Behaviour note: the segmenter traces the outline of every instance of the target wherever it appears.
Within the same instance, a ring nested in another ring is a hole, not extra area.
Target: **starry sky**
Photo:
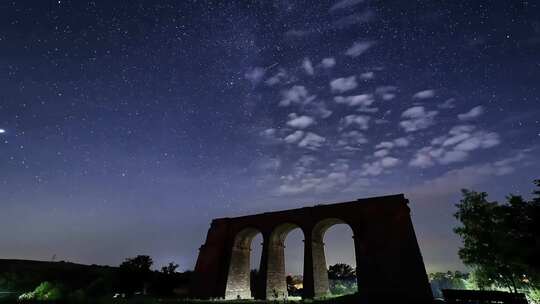
[[[412,218],[428,271],[463,269],[456,252],[460,242],[451,229],[457,224],[452,215],[462,187],[489,192],[492,199],[503,199],[507,193],[530,195],[533,179],[540,178],[540,6],[534,1],[391,1],[363,0],[301,1],[33,1],[0,1],[0,258],[53,259],[87,263],[118,265],[124,258],[140,254],[151,254],[158,267],[173,260],[183,269],[192,269],[212,218],[249,214],[403,192],[411,200]],[[346,226],[332,228],[325,238],[331,261],[354,262],[350,230]],[[296,273],[301,267],[301,232],[296,231],[288,238],[297,245],[287,247],[287,268]]]

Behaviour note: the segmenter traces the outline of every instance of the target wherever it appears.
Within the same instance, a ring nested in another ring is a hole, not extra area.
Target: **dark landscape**
[[[407,0],[15,0],[0,2],[0,303],[57,304],[259,303],[540,304],[540,2],[527,0],[467,1]]]

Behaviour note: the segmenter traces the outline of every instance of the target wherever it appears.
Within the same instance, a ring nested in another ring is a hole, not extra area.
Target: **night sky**
[[[152,255],[157,267],[174,260],[182,270],[192,269],[212,218],[249,214],[403,192],[410,198],[413,221],[428,271],[463,269],[456,252],[460,242],[452,231],[454,206],[463,187],[490,192],[490,198],[501,199],[510,192],[527,196],[533,189],[532,179],[540,178],[540,6],[534,1],[382,1],[356,0],[324,1],[33,1],[0,1],[0,258],[51,259],[88,263],[118,265],[124,258],[140,254]],[[346,226],[333,228],[326,237],[330,261],[353,262],[351,233]],[[288,269],[297,273],[301,266],[301,233],[297,230],[290,238],[296,245],[287,247]]]

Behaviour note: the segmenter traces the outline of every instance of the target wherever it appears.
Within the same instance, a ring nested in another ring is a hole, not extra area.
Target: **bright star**
[[[0,134],[6,133],[6,130],[5,129],[1,129],[0,127]]]

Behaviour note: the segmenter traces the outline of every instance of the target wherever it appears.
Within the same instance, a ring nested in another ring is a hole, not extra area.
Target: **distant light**
[[[1,129],[0,127],[0,134],[6,133],[6,130],[5,129]]]

